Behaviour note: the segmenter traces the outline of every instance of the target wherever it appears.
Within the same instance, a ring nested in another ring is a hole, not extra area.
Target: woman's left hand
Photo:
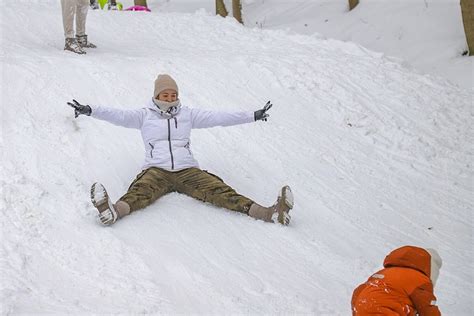
[[[272,106],[272,105],[271,101],[268,101],[265,106],[261,109],[254,112],[254,117],[255,121],[261,120],[266,121],[270,114],[266,113]]]

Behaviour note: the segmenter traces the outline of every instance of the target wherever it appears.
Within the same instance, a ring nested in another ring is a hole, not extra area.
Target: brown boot
[[[97,46],[88,41],[88,36],[86,35],[76,35],[76,39],[78,44],[81,48],[97,48]]]
[[[91,188],[91,200],[93,204],[97,209],[99,213],[99,218],[100,222],[104,225],[109,226],[113,224],[120,218],[129,214],[130,212],[130,207],[126,202],[120,201],[117,202],[116,205],[112,204],[107,192],[105,188],[102,184],[98,183],[94,183]]]
[[[269,207],[264,207],[259,205],[255,203],[252,204],[249,210],[249,216],[258,219],[262,220],[266,222],[278,222],[283,225],[288,225],[290,221],[291,217],[288,212],[293,208],[294,203],[293,196],[291,190],[289,186],[284,186],[281,190],[277,200],[273,206]]]
[[[65,41],[65,45],[64,50],[70,51],[79,54],[86,54],[86,53],[79,44],[75,38],[66,38]]]

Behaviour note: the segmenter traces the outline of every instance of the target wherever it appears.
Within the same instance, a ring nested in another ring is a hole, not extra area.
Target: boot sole
[[[80,55],[85,54],[87,53],[84,51],[80,52],[82,51],[75,51],[70,49],[64,48],[64,51],[75,53]]]
[[[285,203],[289,209],[292,209],[294,205],[294,197],[290,187],[288,186],[286,186],[282,188],[282,190],[281,195]]]
[[[111,207],[112,203],[104,186],[100,183],[94,183],[91,187],[91,201],[94,206],[99,212],[99,218],[102,224],[108,226],[116,222],[118,217],[116,211]]]
[[[288,209],[287,211],[279,212],[278,215],[278,219],[277,219],[279,223],[286,226],[289,225],[291,218],[290,214],[289,216],[289,211],[293,208],[294,204],[294,197],[290,187],[288,186],[284,186],[281,191],[280,194],[279,199],[279,203],[283,202]]]

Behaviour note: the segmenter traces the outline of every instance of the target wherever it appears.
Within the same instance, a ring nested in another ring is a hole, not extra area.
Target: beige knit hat
[[[176,91],[179,94],[178,87],[175,81],[170,75],[166,74],[159,74],[156,80],[155,81],[154,96],[153,94],[154,99],[158,99],[158,95],[163,91],[167,89],[171,89]]]

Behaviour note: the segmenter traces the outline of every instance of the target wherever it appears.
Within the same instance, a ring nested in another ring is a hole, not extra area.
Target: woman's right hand
[[[73,98],[73,103],[69,102],[67,102],[67,104],[75,109],[75,118],[77,118],[80,114],[90,116],[91,114],[91,109],[89,105],[83,105],[74,99]]]

